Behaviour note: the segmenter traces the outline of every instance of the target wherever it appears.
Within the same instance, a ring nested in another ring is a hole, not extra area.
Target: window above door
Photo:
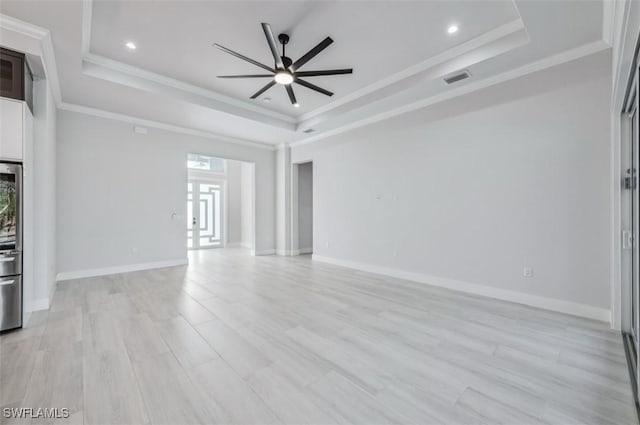
[[[196,154],[188,154],[187,161],[187,167],[191,170],[195,170],[206,171],[218,174],[226,174],[226,162],[223,158],[212,157]]]

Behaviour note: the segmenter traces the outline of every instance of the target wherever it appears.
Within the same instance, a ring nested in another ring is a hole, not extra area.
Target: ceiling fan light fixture
[[[283,85],[287,85],[291,84],[294,80],[294,79],[293,75],[289,72],[285,70],[278,70],[275,74],[274,79],[276,83]]]

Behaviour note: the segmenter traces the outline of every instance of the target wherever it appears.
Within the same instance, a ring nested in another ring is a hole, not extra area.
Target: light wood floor
[[[58,284],[50,311],[34,314],[26,329],[0,336],[0,407],[69,407],[73,417],[60,423],[113,424],[189,424],[193,423],[248,424],[375,424],[398,423],[427,424],[575,424],[637,424],[621,339],[604,324],[313,262],[307,257],[250,257],[241,250],[217,250],[191,253],[189,266],[78,280]]]

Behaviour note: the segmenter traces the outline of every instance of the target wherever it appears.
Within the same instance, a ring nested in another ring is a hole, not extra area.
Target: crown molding
[[[98,55],[89,52],[83,56],[83,73],[99,78],[153,92],[167,94],[175,98],[181,98],[192,103],[198,104],[227,113],[287,129],[294,131],[296,120],[290,116],[276,112],[194,85]]]
[[[82,39],[81,43],[82,47],[82,52],[83,56],[89,53],[90,47],[91,33],[92,11],[92,7],[93,3],[92,0],[83,0],[82,19]]]
[[[614,35],[616,18],[616,14],[619,10],[617,6],[620,2],[616,0],[602,0],[603,4],[602,19],[602,40],[610,46],[613,46]]]
[[[39,55],[43,63],[44,71],[56,105],[59,106],[62,102],[61,92],[51,34],[50,30],[17,19],[7,15],[0,14],[0,27],[1,29],[17,33],[35,40],[39,46]]]
[[[49,30],[9,16],[8,15],[0,14],[0,27],[8,30],[22,34],[34,39],[39,40],[44,38],[51,33]]]
[[[63,102],[59,107],[59,109],[112,120],[163,130],[175,133],[184,134],[237,145],[241,145],[253,148],[263,149],[273,151],[277,150],[277,146],[259,142],[234,138],[227,136],[166,123],[141,118],[129,115],[112,112],[96,108],[70,103]]]
[[[614,26],[614,31],[612,32],[613,66],[613,71],[612,96],[611,101],[613,110],[621,111],[624,106],[625,88],[620,86],[627,83],[627,78],[630,72],[631,61],[625,66],[624,62],[625,58],[623,53],[625,50],[626,44],[629,40],[624,35],[628,33],[631,5],[632,1],[615,1]],[[636,43],[636,40],[631,41]]]
[[[317,142],[326,138],[381,121],[457,97],[467,94],[539,71],[594,54],[610,48],[606,42],[600,40],[568,50],[502,73],[497,75],[480,80],[455,89],[386,111],[316,135],[308,138],[288,143],[293,148]]]

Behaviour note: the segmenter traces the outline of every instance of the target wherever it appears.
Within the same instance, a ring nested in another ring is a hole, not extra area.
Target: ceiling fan
[[[301,67],[331,44],[333,41],[329,36],[294,62],[285,55],[285,47],[290,37],[286,34],[279,34],[278,39],[282,46],[282,55],[280,55],[274,35],[268,23],[261,23],[262,27],[275,62],[273,68],[245,56],[216,43],[212,46],[270,72],[269,74],[231,75],[218,76],[218,78],[236,79],[241,78],[269,78],[273,79],[250,98],[254,100],[276,84],[284,85],[290,100],[294,107],[299,107],[291,84],[295,83],[328,96],[333,96],[331,92],[306,81],[300,78],[302,77],[326,76],[330,75],[351,74],[354,69],[340,69],[309,71],[298,71]]]

